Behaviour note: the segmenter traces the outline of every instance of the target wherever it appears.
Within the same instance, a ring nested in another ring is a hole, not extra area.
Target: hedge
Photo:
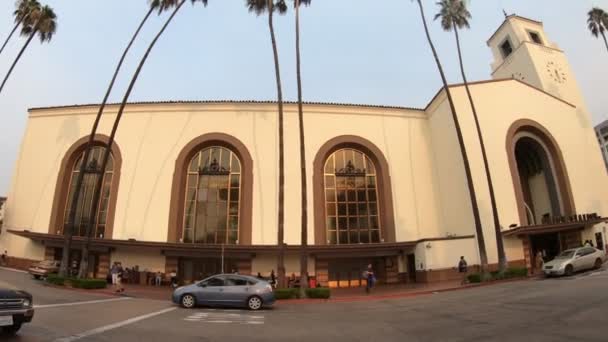
[[[54,285],[63,286],[68,284],[75,288],[88,289],[99,289],[106,288],[107,284],[104,279],[85,279],[67,278],[61,277],[56,274],[49,274],[46,279],[47,282]]]
[[[63,277],[61,277],[56,274],[49,274],[46,279],[47,282],[51,284],[61,286],[65,285],[65,280],[67,280]]]
[[[498,272],[500,271],[495,271],[490,273],[488,277],[486,274],[487,279],[484,280],[480,273],[474,273],[467,276],[469,283],[479,283],[483,281],[489,281],[519,278],[527,277],[528,273],[527,268],[513,267],[514,268],[509,268],[503,273]]]
[[[317,298],[326,299],[330,298],[331,294],[331,292],[329,288],[310,288],[306,289],[306,296],[309,298]]]
[[[295,299],[300,298],[300,296],[299,289],[295,288],[287,288],[283,289],[278,289],[274,290],[275,298],[278,300]]]
[[[480,283],[482,279],[481,274],[477,273],[475,273],[467,276],[469,283]]]

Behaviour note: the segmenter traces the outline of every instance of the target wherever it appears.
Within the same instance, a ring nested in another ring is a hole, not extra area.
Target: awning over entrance
[[[567,231],[578,230],[582,230],[589,226],[600,223],[608,221],[608,218],[597,217],[597,218],[579,221],[537,225],[517,227],[509,230],[503,231],[503,236],[520,236],[534,235]]]
[[[274,245],[227,245],[195,244],[158,242],[140,241],[133,239],[128,240],[102,239],[95,238],[91,240],[91,248],[103,248],[107,250],[117,248],[144,248],[156,250],[165,255],[180,257],[200,256],[204,255],[217,256],[224,251],[225,257],[248,258],[254,257],[256,253],[278,252],[280,246]],[[445,238],[430,238],[404,242],[388,243],[333,245],[307,245],[307,251],[311,256],[327,258],[337,258],[387,256],[394,256],[409,250],[418,244],[430,241],[447,240],[472,239],[474,235]],[[32,232],[27,230],[8,230],[10,233],[48,245],[61,247],[64,240],[64,235]],[[73,241],[74,248],[79,248],[85,242],[85,238],[74,236]],[[299,252],[302,248],[298,245],[285,245],[286,252]]]

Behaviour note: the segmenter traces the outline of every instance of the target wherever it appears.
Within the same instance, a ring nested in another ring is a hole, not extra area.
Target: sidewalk
[[[374,288],[370,294],[366,294],[364,288],[352,288],[332,289],[330,299],[298,299],[282,301],[278,301],[279,305],[284,304],[298,304],[313,303],[336,302],[349,302],[377,300],[396,298],[404,298],[465,289],[488,286],[509,282],[528,280],[534,278],[522,278],[476,284],[461,285],[459,281],[443,282],[428,284],[412,284],[384,285]],[[114,288],[110,285],[108,288],[100,290],[85,290],[90,293],[96,293],[115,296],[124,296],[136,298],[159,300],[171,300],[172,289],[166,286],[160,287],[125,284],[123,293],[116,293]]]

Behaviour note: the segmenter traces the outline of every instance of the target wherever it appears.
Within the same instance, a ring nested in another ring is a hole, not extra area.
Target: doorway
[[[415,283],[416,281],[416,265],[415,254],[408,254],[407,257],[407,266],[408,282]]]

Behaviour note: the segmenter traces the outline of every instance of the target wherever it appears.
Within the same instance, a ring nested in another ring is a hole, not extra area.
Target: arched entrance
[[[553,165],[554,164],[542,143],[533,136],[521,134],[516,143],[515,148],[515,154],[520,181],[520,185],[523,195],[523,201],[526,208],[526,217],[528,224],[535,225],[547,221],[550,216],[563,216],[563,211],[560,198]]]
[[[525,257],[529,268],[535,271],[538,259],[542,257],[545,261],[552,259],[564,249],[579,245],[581,237],[580,228],[567,227],[563,223],[576,214],[571,188],[562,153],[557,142],[548,130],[535,121],[524,119],[515,122],[508,131],[506,145],[517,205],[519,218],[519,227],[535,227],[518,236],[523,239]]]

